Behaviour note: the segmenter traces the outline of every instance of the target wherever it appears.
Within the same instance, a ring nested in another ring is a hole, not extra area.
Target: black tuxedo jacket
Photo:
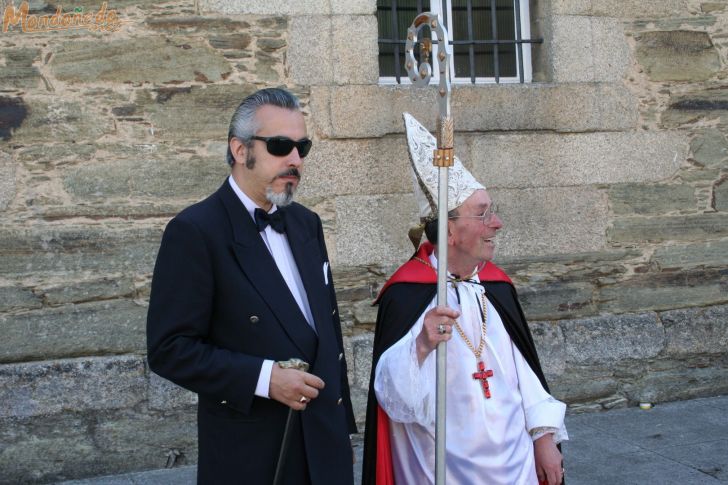
[[[307,483],[306,475],[313,484],[352,484],[352,454],[348,434],[356,431],[350,399],[338,310],[324,241],[321,221],[315,213],[295,203],[285,208],[288,240],[304,285],[316,327],[316,332],[308,325],[246,209],[226,180],[218,191],[206,199],[184,210],[166,226],[154,271],[147,322],[148,360],[152,371],[198,394],[199,484],[271,484],[289,408],[274,400],[257,397],[254,393],[263,359],[282,360],[298,357],[312,365],[309,371],[325,381],[324,388],[293,423],[291,446],[285,466],[285,484]]]

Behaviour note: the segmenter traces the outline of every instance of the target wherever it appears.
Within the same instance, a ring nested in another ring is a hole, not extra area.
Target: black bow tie
[[[286,227],[285,217],[282,210],[278,209],[275,213],[270,214],[260,208],[256,208],[254,212],[254,217],[256,226],[259,232],[264,230],[269,224],[277,233],[285,233]]]

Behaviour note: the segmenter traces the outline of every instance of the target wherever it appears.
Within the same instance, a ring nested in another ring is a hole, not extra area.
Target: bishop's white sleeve
[[[436,305],[434,299],[409,331],[402,338],[383,353],[379,360],[375,370],[374,390],[380,405],[392,421],[403,423],[416,423],[426,427],[433,427],[435,420],[435,351],[431,352],[420,366],[418,362],[416,347],[416,338],[422,328],[425,313]]]
[[[541,383],[516,346],[512,344],[513,355],[518,377],[525,417],[527,430],[532,434],[532,438],[536,439],[544,434],[543,431],[553,432],[554,441],[558,443],[569,438],[565,427],[564,420],[566,405],[552,397],[543,387]]]

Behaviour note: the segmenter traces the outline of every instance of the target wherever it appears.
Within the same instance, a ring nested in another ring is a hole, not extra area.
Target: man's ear
[[[245,163],[247,152],[247,146],[239,139],[234,137],[229,140],[229,147],[231,151],[232,155],[235,160],[235,163],[238,163],[244,165]]]
[[[451,245],[450,246],[454,244],[454,240],[453,231],[451,230],[452,224],[454,224],[453,220],[448,219],[447,222],[447,237],[448,245]]]

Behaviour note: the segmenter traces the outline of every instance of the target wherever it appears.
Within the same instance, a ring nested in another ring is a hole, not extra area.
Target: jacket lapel
[[[273,258],[259,234],[252,219],[226,180],[218,192],[230,218],[233,234],[233,251],[241,269],[277,318],[282,327],[291,340],[306,358],[311,363],[315,357],[311,351],[317,347],[316,335],[307,323],[302,313],[276,265]]]
[[[329,350],[336,347],[336,338],[333,331],[332,316],[333,305],[329,297],[329,289],[326,285],[323,266],[324,258],[321,252],[320,243],[316,237],[317,234],[314,229],[305,227],[301,219],[290,217],[288,212],[286,219],[288,240],[304,286],[306,291],[310,308],[314,319],[319,341],[319,349],[328,349],[325,354],[319,351],[319,355],[325,355],[336,356],[337,352]],[[333,284],[330,279],[328,284]]]

